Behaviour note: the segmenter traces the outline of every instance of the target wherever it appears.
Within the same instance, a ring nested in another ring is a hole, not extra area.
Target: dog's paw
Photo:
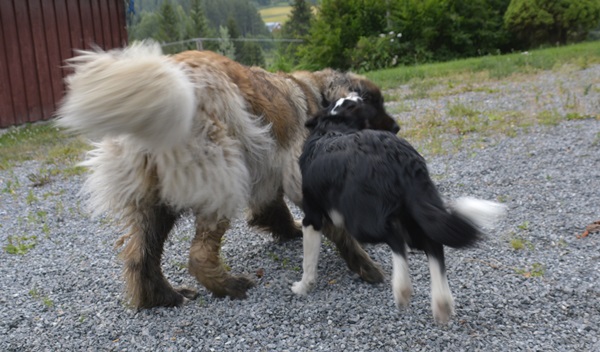
[[[448,323],[450,316],[452,316],[454,312],[454,302],[452,296],[445,296],[445,297],[432,300],[432,309],[434,318],[437,323],[444,324]]]
[[[255,286],[254,281],[244,276],[238,276],[236,277],[232,277],[228,278],[225,284],[225,288],[227,295],[232,299],[247,299],[247,290]]]
[[[384,273],[379,264],[373,261],[364,261],[359,268],[357,272],[361,279],[371,284],[375,284],[383,282],[385,279]]]
[[[187,300],[195,300],[199,295],[199,294],[196,290],[182,287],[183,288],[176,288],[175,291],[181,295]]]
[[[302,281],[298,281],[300,282],[294,282],[291,288],[292,291],[296,294],[302,296],[306,295],[310,290],[314,284],[306,283]]]
[[[397,308],[406,308],[409,304],[413,294],[413,291],[412,286],[408,285],[410,286],[394,290],[393,295],[394,293],[394,297],[395,303]]]

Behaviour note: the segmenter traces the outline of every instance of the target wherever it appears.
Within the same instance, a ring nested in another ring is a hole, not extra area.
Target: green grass
[[[15,165],[30,160],[38,160],[49,165],[63,165],[67,163],[73,164],[83,159],[82,154],[90,148],[81,138],[66,135],[63,131],[48,123],[37,123],[20,126],[12,127],[0,136],[0,170],[9,170]],[[31,176],[30,180],[34,183],[44,183],[50,180],[44,178],[49,175],[46,171],[44,174],[36,175]]]
[[[528,74],[557,68],[564,65],[571,65],[584,69],[591,64],[600,63],[600,40],[561,47],[533,50],[526,53],[517,53],[504,55],[488,56],[414,66],[405,66],[384,70],[368,72],[366,76],[371,79],[383,89],[393,88],[401,84],[405,84],[415,80],[420,80],[432,78],[443,78],[463,74],[484,73],[488,78],[497,79],[504,78],[516,74]]]
[[[13,236],[9,235],[7,238],[7,243],[4,248],[5,252],[9,254],[20,255],[24,255],[37,245],[37,236],[33,235],[34,236]]]
[[[533,263],[530,268],[524,269],[515,269],[515,272],[520,275],[524,276],[526,278],[538,277],[542,277],[544,275],[545,271],[543,264],[539,263]]]
[[[35,299],[39,300],[48,308],[53,308],[54,306],[54,302],[47,296],[42,296],[42,295],[36,287],[35,287],[29,291],[30,296]]]
[[[529,79],[525,75],[549,69],[559,70],[563,67],[585,68],[592,64],[600,63],[600,41],[562,47],[534,50],[526,54],[518,53],[506,55],[481,57],[408,67],[402,67],[365,73],[368,77],[383,88],[386,101],[397,103],[389,109],[394,115],[412,110],[402,100],[409,98],[428,98],[458,94],[466,91],[496,93],[485,85],[486,80],[504,78],[508,76],[517,75],[514,79]],[[477,132],[483,137],[495,134],[502,134],[511,137],[535,124],[552,126],[564,120],[579,120],[600,117],[583,115],[574,110],[561,117],[556,111],[541,111],[531,117],[519,111],[486,111],[484,115],[474,107],[461,103],[454,103],[447,107],[450,118],[441,123],[438,111],[428,111],[427,117],[402,121],[402,136],[418,144],[422,144],[434,154],[444,153],[461,148],[464,137]],[[76,165],[90,147],[81,138],[69,136],[49,123],[37,123],[7,129],[0,137],[0,170],[9,170],[15,165],[28,160],[40,160],[45,165],[38,173],[28,176],[33,186],[43,186],[59,173],[65,177],[83,174],[85,169]],[[18,179],[4,181],[0,192],[13,195],[19,186]],[[573,94],[565,90],[564,108],[578,107],[579,103]],[[402,84],[408,84],[411,91],[408,96],[403,96],[397,91],[385,91],[389,88],[396,88]],[[286,3],[279,3],[275,6],[261,9],[266,13],[285,12]],[[582,87],[585,94],[599,89],[590,85]],[[600,136],[593,142],[600,145]]]
[[[525,246],[524,241],[520,238],[514,238],[510,240],[510,244],[513,249],[516,250],[520,250],[525,248]]]

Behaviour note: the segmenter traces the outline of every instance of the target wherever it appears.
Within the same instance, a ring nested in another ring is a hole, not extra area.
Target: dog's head
[[[351,88],[352,93],[356,93],[361,98],[363,103],[373,108],[372,114],[369,120],[369,129],[382,130],[389,131],[395,134],[399,132],[400,128],[393,117],[386,112],[384,105],[384,99],[380,89],[371,81],[361,76],[356,76]]]
[[[395,128],[391,128],[386,126],[381,127],[381,118],[376,107],[366,101],[356,93],[351,93],[347,96],[338,100],[331,106],[320,111],[305,124],[311,131],[318,128],[326,130],[355,131],[366,129],[386,130],[396,134],[399,128],[395,122],[391,117]]]
[[[318,98],[318,104],[321,109],[333,106],[340,99],[348,96],[353,93],[357,94],[362,100],[362,102],[374,108],[370,121],[370,129],[384,130],[397,133],[400,129],[394,118],[387,113],[384,106],[384,99],[381,91],[378,86],[366,77],[350,72],[342,72],[331,69],[325,69],[317,72],[299,71],[292,73],[292,77],[296,80],[303,83],[307,88],[306,91],[312,91]],[[318,108],[312,110],[311,114],[315,112]]]

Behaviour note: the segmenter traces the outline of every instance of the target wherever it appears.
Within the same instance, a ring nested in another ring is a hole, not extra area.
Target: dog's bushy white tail
[[[462,197],[455,200],[452,209],[469,220],[479,227],[488,228],[493,228],[498,221],[506,214],[506,206],[496,202],[478,199],[470,197]]]
[[[75,72],[66,78],[67,93],[58,112],[57,124],[74,132],[83,133],[96,137],[130,135],[144,145],[152,149],[169,148],[185,140],[191,133],[192,122],[196,112],[196,100],[194,83],[186,76],[183,66],[163,55],[159,44],[148,41],[135,43],[124,49],[105,52],[100,50],[94,51],[80,51],[79,55],[68,61],[69,65]]]

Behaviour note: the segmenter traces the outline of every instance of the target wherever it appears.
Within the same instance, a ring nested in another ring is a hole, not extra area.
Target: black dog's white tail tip
[[[507,206],[503,204],[491,201],[478,199],[470,197],[462,197],[455,200],[453,206],[452,205],[453,210],[470,220],[479,227],[486,228],[493,228],[497,223],[500,220],[505,216],[507,210]]]

